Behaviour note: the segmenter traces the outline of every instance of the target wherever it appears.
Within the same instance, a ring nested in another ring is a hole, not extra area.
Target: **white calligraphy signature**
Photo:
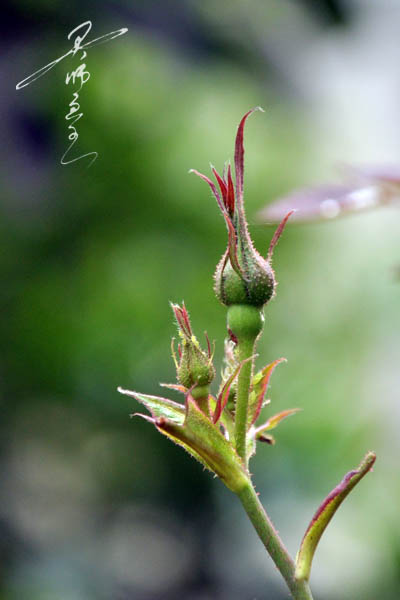
[[[21,81],[16,86],[17,90],[21,89],[32,83],[44,75],[68,56],[75,56],[78,52],[82,52],[80,61],[86,58],[87,54],[86,50],[92,47],[109,41],[126,33],[129,29],[123,28],[106,34],[83,44],[82,43],[92,28],[92,21],[87,21],[82,23],[72,30],[68,35],[68,40],[75,36],[73,40],[73,47],[65,54],[49,63]],[[90,78],[90,74],[86,67],[86,63],[81,63],[77,68],[66,75],[65,82],[67,86],[71,82],[75,85],[78,81],[78,87],[73,93],[71,102],[69,104],[69,111],[64,118],[71,123],[67,126],[69,131],[68,139],[71,143],[63,155],[60,161],[61,165],[67,165],[85,158],[91,158],[88,167],[98,158],[98,152],[90,152],[74,158],[67,160],[67,156],[78,139],[79,135],[75,125],[79,119],[83,117],[83,112],[80,113],[79,94],[83,86]],[[83,30],[79,36],[78,33],[81,30]]]

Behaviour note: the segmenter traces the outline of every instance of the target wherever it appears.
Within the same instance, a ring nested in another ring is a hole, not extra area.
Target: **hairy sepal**
[[[170,420],[178,425],[183,425],[185,418],[185,409],[184,405],[177,403],[165,398],[143,394],[137,392],[124,389],[119,386],[118,391],[123,394],[134,398],[148,409],[154,419],[163,418]]]
[[[249,399],[248,412],[248,430],[252,427],[258,418],[262,408],[266,404],[265,395],[269,384],[270,378],[276,366],[282,362],[286,362],[286,358],[280,358],[267,365],[260,371],[254,375],[252,382],[252,388]]]
[[[248,483],[248,475],[240,459],[231,443],[226,439],[218,426],[214,425],[208,417],[200,410],[192,396],[188,394],[186,400],[186,406],[180,405],[167,399],[133,392],[119,388],[120,392],[135,398],[149,410],[152,416],[140,415],[153,424],[158,431],[182,447],[205,467],[220,478],[228,488],[237,493]]]
[[[294,414],[295,414],[301,410],[303,410],[299,408],[292,409],[287,409],[280,412],[272,416],[266,421],[264,425],[260,426],[255,430],[256,438],[261,440],[265,442],[265,435],[264,437],[265,432],[275,428],[279,425],[281,421]]]

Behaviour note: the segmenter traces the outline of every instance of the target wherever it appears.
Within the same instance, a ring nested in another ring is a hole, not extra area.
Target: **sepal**
[[[162,387],[176,391],[180,392],[181,393],[186,394],[188,390],[187,389],[185,386],[179,384],[175,384],[161,383],[159,385]]]
[[[224,409],[228,402],[231,387],[234,381],[237,377],[243,365],[247,362],[251,361],[255,357],[251,356],[238,364],[233,372],[225,382],[222,387],[217,400],[216,408],[214,413],[213,422],[217,423]]]
[[[237,493],[247,484],[249,476],[233,446],[225,437],[218,426],[214,425],[208,417],[202,412],[189,392],[186,397],[186,404],[183,406],[164,398],[142,394],[119,388],[119,392],[133,397],[144,405],[151,412],[151,417],[144,415],[140,415],[153,424],[157,429],[161,433],[183,448],[209,470],[219,477],[226,484],[228,488]]]
[[[262,408],[269,401],[265,401],[265,396],[271,376],[276,366],[282,362],[286,362],[286,358],[280,358],[267,365],[260,371],[253,376],[251,393],[249,397],[248,414],[248,429],[255,423],[259,416]]]
[[[177,403],[165,398],[143,394],[128,390],[118,387],[118,391],[122,394],[127,395],[134,398],[148,409],[154,419],[161,418],[166,418],[179,425],[182,425],[185,419],[185,409],[184,405]]]
[[[269,439],[265,439],[270,436],[264,436],[266,432],[277,427],[282,420],[298,412],[303,409],[297,408],[292,409],[287,409],[280,412],[272,416],[267,420],[265,424],[260,426],[256,428],[255,432],[255,436],[257,440],[264,441],[271,443]]]
[[[234,438],[234,430],[235,426],[233,414],[228,410],[228,406],[222,412],[220,417],[218,421],[218,425],[222,427],[225,438],[235,447]],[[208,399],[210,408],[211,414],[214,415],[217,407],[218,399],[210,394]]]

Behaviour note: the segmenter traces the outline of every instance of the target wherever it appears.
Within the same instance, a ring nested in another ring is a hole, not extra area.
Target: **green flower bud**
[[[219,191],[216,186],[209,178],[195,170],[191,170],[208,183],[225,219],[228,231],[228,244],[227,249],[217,267],[215,275],[215,292],[222,304],[229,306],[238,304],[262,307],[273,297],[276,284],[274,273],[271,264],[272,254],[275,246],[292,211],[287,214],[274,235],[265,260],[256,250],[250,237],[244,209],[243,194],[244,157],[243,135],[245,122],[250,114],[260,107],[245,114],[238,127],[235,145],[235,166],[236,184],[234,189],[230,165],[222,176],[212,167],[213,173],[218,183]]]
[[[187,389],[195,387],[192,391],[192,395],[196,396],[196,389],[207,386],[211,383],[215,376],[215,370],[211,360],[213,358],[209,341],[207,337],[207,352],[202,350],[197,339],[193,334],[188,313],[183,303],[181,308],[178,304],[171,304],[178,326],[180,341],[178,348],[179,360],[174,356],[177,372],[177,378],[180,384]]]
[[[253,251],[248,250],[244,253],[246,269],[242,268],[240,275],[233,268],[230,260],[224,255],[217,267],[215,275],[215,284],[214,289],[217,296],[221,303],[227,306],[238,304],[248,304],[254,306],[260,307],[267,303],[273,296],[275,287],[275,280],[273,271],[269,263],[260,256],[253,248]]]

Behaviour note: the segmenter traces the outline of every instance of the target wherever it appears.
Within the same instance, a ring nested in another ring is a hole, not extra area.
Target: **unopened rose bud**
[[[209,342],[207,337],[207,352],[202,350],[198,341],[192,332],[189,316],[186,308],[183,302],[182,307],[176,304],[171,304],[171,306],[177,322],[180,340],[178,347],[178,359],[174,355],[177,372],[177,376],[179,383],[188,389],[193,388],[193,386],[200,387],[207,386],[211,383],[215,376],[215,370],[212,361],[212,354]]]
[[[266,258],[262,257],[255,248],[250,237],[244,210],[243,195],[244,155],[243,137],[244,125],[249,115],[257,109],[253,109],[244,115],[238,127],[235,145],[235,188],[233,184],[230,166],[222,176],[212,167],[213,173],[218,183],[219,191],[216,186],[209,178],[195,170],[191,170],[208,183],[225,219],[228,231],[228,244],[227,249],[217,267],[215,275],[215,291],[219,300],[226,306],[237,305],[250,305],[260,308],[268,302],[274,294],[276,283],[271,263],[272,253],[290,213],[286,216],[273,238]]]

